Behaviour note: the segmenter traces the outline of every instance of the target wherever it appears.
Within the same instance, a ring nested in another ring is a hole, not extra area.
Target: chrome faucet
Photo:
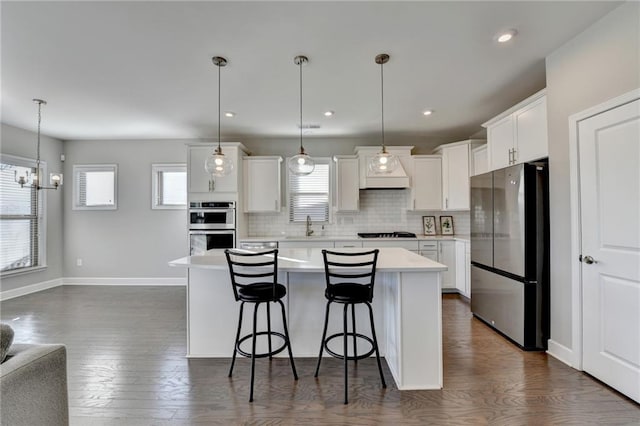
[[[307,237],[312,235],[315,232],[311,229],[312,223],[311,219],[309,215],[307,215],[306,220],[306,235]]]

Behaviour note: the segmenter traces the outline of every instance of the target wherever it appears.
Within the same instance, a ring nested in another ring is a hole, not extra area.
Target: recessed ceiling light
[[[496,35],[496,41],[500,43],[504,43],[509,41],[513,39],[513,38],[517,33],[518,32],[514,29],[509,29],[511,30],[504,31]]]
[[[423,115],[428,116],[432,114],[433,112],[433,110],[425,110],[423,113]]]
[[[327,117],[330,117],[334,115],[334,111],[329,110],[325,112],[324,111],[324,115]]]
[[[236,113],[229,111],[227,111],[224,113],[225,117],[231,117],[229,118],[235,117]]]

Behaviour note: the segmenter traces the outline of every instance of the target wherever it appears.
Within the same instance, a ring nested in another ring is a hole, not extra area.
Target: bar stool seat
[[[325,351],[335,358],[344,360],[344,403],[348,404],[348,380],[347,361],[357,361],[369,357],[375,352],[378,368],[383,388],[387,388],[381,365],[371,304],[373,297],[373,290],[377,258],[379,250],[374,250],[363,252],[338,252],[326,250],[322,250],[324,260],[326,284],[325,296],[327,300],[324,325],[317,365],[314,377],[318,377],[323,352]],[[333,302],[343,304],[343,330],[327,337],[330,307]],[[371,337],[356,332],[355,306],[359,304],[367,305],[370,321]],[[329,342],[340,337],[343,342],[342,353],[337,353],[329,347]],[[364,353],[358,353],[357,339],[366,341],[372,347]],[[348,309],[351,305],[352,331],[348,331]],[[347,344],[349,338],[353,340],[353,354],[349,354]]]
[[[239,252],[227,249],[225,251],[235,300],[241,302],[239,312],[238,323],[232,360],[228,376],[232,376],[237,353],[251,359],[251,373],[249,402],[253,402],[255,369],[255,359],[268,357],[270,359],[287,348],[294,379],[298,380],[289,337],[284,305],[281,299],[286,295],[286,286],[277,283],[277,249],[255,253]],[[252,331],[241,337],[244,303],[250,303],[254,304]],[[272,331],[271,326],[270,303],[280,304],[283,324],[283,332]],[[258,308],[263,302],[266,306],[267,320],[267,331],[257,331],[257,320]],[[266,336],[268,340],[268,350],[261,352],[256,352],[256,341],[259,336]],[[281,339],[282,344],[274,349],[272,345],[272,336]],[[246,340],[251,340],[251,352],[242,349],[242,345]],[[268,276],[272,279],[267,281]]]
[[[248,286],[238,289],[238,295],[240,300],[248,302],[264,302],[268,301],[273,302],[279,300],[286,295],[286,288],[281,284],[275,284],[275,293],[273,287],[273,283],[254,283]]]

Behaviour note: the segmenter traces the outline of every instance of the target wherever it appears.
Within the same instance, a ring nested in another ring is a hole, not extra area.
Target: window
[[[187,201],[187,176],[185,164],[152,164],[152,209],[185,209]]]
[[[42,214],[37,214],[44,211],[42,191],[37,191],[34,187],[25,185],[22,189],[14,180],[15,172],[22,176],[27,170],[31,175],[35,170],[35,161],[3,154],[0,158],[0,273],[17,272],[44,265],[44,249],[46,245],[42,236],[44,232],[44,218]],[[41,162],[41,176],[46,175],[46,164]]]
[[[73,210],[113,210],[117,209],[117,165],[73,165],[74,191],[74,199]]]
[[[330,163],[329,159],[323,159],[313,158],[316,163],[314,171],[311,174],[300,176],[288,173],[289,213],[289,222],[305,222],[308,215],[313,222],[328,222],[330,209],[329,202],[329,189]]]

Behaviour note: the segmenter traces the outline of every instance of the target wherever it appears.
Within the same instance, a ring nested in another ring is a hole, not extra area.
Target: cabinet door
[[[413,158],[413,165],[412,190],[413,199],[409,210],[442,210],[442,161],[440,157],[434,156],[429,158]]]
[[[530,105],[515,113],[516,145],[515,163],[521,163],[543,158],[548,156],[547,114],[546,100],[546,96],[539,99]]]
[[[503,119],[489,126],[487,130],[488,144],[489,170],[495,170],[509,166],[511,157],[510,152],[514,147],[514,137],[515,137],[513,116],[509,115]]]
[[[211,176],[205,171],[205,163],[206,159],[213,151],[213,145],[209,146],[189,147],[189,166],[188,189],[189,192],[211,192]]]
[[[442,285],[443,290],[455,290],[456,286],[455,275],[456,277],[455,250],[455,241],[439,241],[439,257],[438,262],[447,266],[448,270],[441,273]]]
[[[444,210],[469,210],[469,193],[470,189],[469,178],[469,147],[466,143],[462,145],[450,147],[443,150],[443,204]]]
[[[244,159],[244,180],[245,212],[279,212],[281,204],[281,166],[282,158],[278,157],[274,157],[262,158],[257,157]]]
[[[458,292],[468,297],[467,291],[466,284],[466,266],[465,243],[462,241],[455,241],[455,278],[456,288]]]
[[[352,158],[336,158],[336,212],[347,211],[359,211],[359,166],[358,157]]]
[[[237,176],[238,162],[238,155],[237,148],[223,147],[223,153],[230,159],[234,166],[234,170],[227,176],[223,177],[213,177],[206,172],[204,165],[207,157],[212,154],[215,148],[213,144],[209,146],[197,146],[189,147],[189,171],[188,184],[189,192],[238,192],[238,180]]]
[[[472,150],[472,160],[471,175],[477,175],[485,173],[489,171],[488,161],[487,144]]]

